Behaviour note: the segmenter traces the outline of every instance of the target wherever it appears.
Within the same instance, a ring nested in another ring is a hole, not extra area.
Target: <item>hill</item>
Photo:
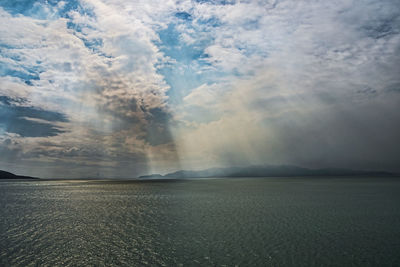
[[[199,178],[222,177],[279,177],[324,176],[392,176],[395,174],[382,171],[371,171],[357,170],[333,168],[316,169],[312,169],[289,165],[263,165],[261,166],[235,167],[227,168],[213,168],[199,171],[187,170],[181,170],[163,175],[155,174],[138,177],[142,179],[167,178]]]
[[[0,169],[0,179],[39,179],[37,178],[28,176],[24,176],[16,175],[12,173],[4,171],[1,171]]]

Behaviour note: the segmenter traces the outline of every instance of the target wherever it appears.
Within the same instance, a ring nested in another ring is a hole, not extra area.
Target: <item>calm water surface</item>
[[[176,182],[163,182],[141,183],[114,181],[0,181],[0,266],[180,266],[396,266],[400,266],[400,179],[359,178],[355,179],[313,178],[261,178],[255,179],[211,179]]]

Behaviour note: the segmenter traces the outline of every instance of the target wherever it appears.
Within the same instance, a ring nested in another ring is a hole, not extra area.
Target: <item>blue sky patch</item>
[[[198,40],[192,44],[185,43],[181,38],[181,33],[176,28],[177,24],[170,24],[167,29],[160,31],[159,35],[161,42],[157,44],[165,55],[175,60],[177,63],[168,64],[159,69],[158,72],[164,76],[166,81],[171,88],[168,93],[169,99],[171,103],[180,103],[183,97],[190,93],[191,90],[205,83],[213,81],[220,73],[206,69],[211,66],[205,59],[209,56],[204,53],[204,49],[211,43],[212,39]]]
[[[58,112],[41,109],[29,106],[20,106],[21,103],[25,103],[26,101],[22,99],[15,99],[5,96],[0,96],[0,128],[7,132],[16,133],[23,137],[43,137],[54,136],[66,131],[53,124],[59,122],[67,122],[69,121],[64,114]]]

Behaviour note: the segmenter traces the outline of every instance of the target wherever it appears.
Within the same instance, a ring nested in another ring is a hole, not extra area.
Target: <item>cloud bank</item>
[[[154,1],[83,0],[79,1],[0,1],[0,167],[21,174],[49,177],[132,177],[150,172],[169,172],[181,168],[194,169],[255,164],[295,164],[307,167],[341,167],[399,171],[400,162],[397,156],[400,119],[398,109],[400,102],[400,5],[397,1],[377,0],[323,2],[316,1]]]

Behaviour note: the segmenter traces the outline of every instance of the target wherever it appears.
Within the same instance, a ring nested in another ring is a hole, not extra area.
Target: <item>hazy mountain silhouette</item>
[[[4,171],[1,171],[0,169],[0,179],[40,179],[38,178],[28,176],[24,176],[16,175],[12,173]]]
[[[261,166],[236,167],[226,168],[214,168],[198,171],[182,170],[170,173],[164,175],[156,174],[141,176],[138,178],[144,179],[149,178],[153,179],[160,178],[198,178],[221,177],[286,177],[309,176],[366,176],[370,175],[377,176],[393,176],[393,173],[381,171],[371,171],[357,170],[333,168],[312,169],[289,165],[265,165]]]

